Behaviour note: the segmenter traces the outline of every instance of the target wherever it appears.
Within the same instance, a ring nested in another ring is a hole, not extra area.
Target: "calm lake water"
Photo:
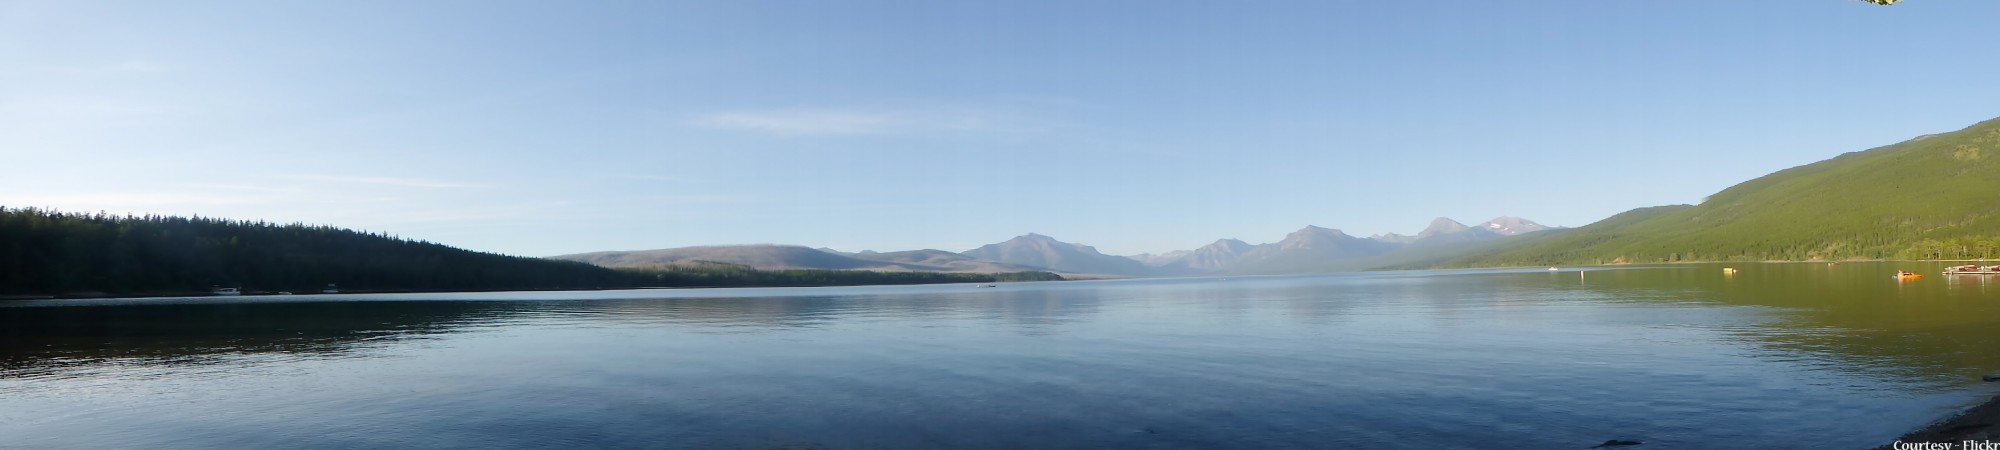
[[[0,448],[237,448],[534,447],[813,449],[915,448],[1584,448],[1611,439],[1641,440],[1646,448],[1869,448],[2000,391],[1978,377],[2000,370],[2000,279],[1935,275],[1943,264],[1733,264],[1743,272],[1725,278],[1718,265],[1571,270],[1397,272],[1288,277],[1250,277],[891,287],[306,296],[211,299],[20,301],[0,304]],[[1888,276],[1900,268],[1934,275],[1901,284]]]

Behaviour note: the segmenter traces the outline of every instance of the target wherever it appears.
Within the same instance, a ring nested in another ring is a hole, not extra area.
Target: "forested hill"
[[[329,283],[352,289],[387,290],[470,290],[632,287],[639,281],[627,274],[586,264],[475,252],[434,243],[402,239],[334,227],[159,216],[111,216],[0,208],[0,294],[48,294],[87,291],[126,293],[207,291],[212,285],[256,290],[317,292]]]
[[[1495,266],[1733,260],[1914,259],[2000,257],[2000,166],[2000,118],[1953,132],[1931,135],[1779,171],[1720,191],[1699,205],[1639,209],[1577,229],[1535,237],[1453,261],[1447,266]]]
[[[949,283],[1061,279],[1049,273],[985,274],[904,273],[892,274],[858,271],[764,271],[735,267],[692,267],[614,270],[582,263],[476,252],[438,244],[326,226],[158,216],[110,216],[0,207],[0,295],[56,295],[91,292],[119,295],[182,294],[207,291],[212,287],[237,287],[247,291],[318,292],[330,283],[346,291],[388,291],[513,290],[723,286],[794,286]]]

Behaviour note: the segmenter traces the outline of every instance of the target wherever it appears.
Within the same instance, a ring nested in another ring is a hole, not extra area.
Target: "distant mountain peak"
[[[1407,244],[1416,240],[1416,237],[1402,235],[1395,233],[1384,233],[1369,236],[1368,239],[1381,242],[1400,244]]]
[[[1438,235],[1462,232],[1472,228],[1452,219],[1444,217],[1439,217],[1430,222],[1426,229],[1419,233],[1415,239],[1420,240]]]
[[[1342,230],[1322,227],[1312,225],[1308,225],[1301,229],[1290,234],[1293,235],[1301,235],[1324,234],[1347,236]]]
[[[1274,244],[1270,244],[1282,249],[1303,248],[1328,248],[1342,246],[1345,242],[1359,240],[1337,229],[1331,229],[1311,225],[1289,234],[1282,240]]]
[[[1511,216],[1502,216],[1482,224],[1479,227],[1504,236],[1511,236],[1554,228],[1525,219]]]
[[[1306,226],[1277,242],[1252,246],[1229,260],[1223,271],[1242,273],[1294,273],[1319,271],[1334,264],[1357,261],[1392,250],[1401,245],[1377,240],[1356,238],[1340,230],[1314,226]]]
[[[1126,275],[1141,275],[1145,270],[1145,265],[1134,259],[1120,256],[1104,255],[1091,246],[1060,241],[1054,238],[1036,233],[1028,233],[1000,243],[987,245],[960,253],[973,258],[1018,265],[1039,267],[1074,273]]]
[[[1042,234],[1030,232],[1022,235],[1017,236],[1008,240],[1010,242],[1054,243],[1067,244],[1067,243],[1050,236]]]
[[[1202,254],[1224,254],[1229,255],[1232,259],[1236,254],[1245,253],[1256,246],[1237,239],[1219,239],[1214,242],[1199,248],[1192,252]]]

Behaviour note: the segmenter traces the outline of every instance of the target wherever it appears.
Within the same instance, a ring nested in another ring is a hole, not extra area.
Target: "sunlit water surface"
[[[1249,277],[890,287],[305,296],[214,299],[61,300],[0,302],[0,448],[382,448],[386,447],[859,449],[870,448],[1328,448],[1508,449],[1582,448],[1614,438],[1645,441],[1645,448],[1869,448],[1997,392],[1978,376],[2000,370],[2000,282],[1978,277],[1943,277],[1899,284],[1887,276],[1899,268],[1936,274],[1939,264],[1736,264],[1743,272],[1725,277],[1717,265],[1600,269],[1373,273],[1291,277]]]

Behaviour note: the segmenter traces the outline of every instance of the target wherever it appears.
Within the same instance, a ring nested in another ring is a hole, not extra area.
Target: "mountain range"
[[[1503,217],[1472,226],[1441,217],[1414,235],[1384,234],[1361,238],[1333,229],[1309,225],[1272,243],[1256,244],[1223,238],[1194,249],[1130,256],[1106,255],[1094,248],[1032,233],[962,252],[935,250],[848,253],[788,245],[717,246],[576,254],[542,259],[491,254],[331,227],[162,216],[107,216],[0,207],[0,261],[34,262],[0,265],[0,296],[81,293],[105,295],[183,294],[220,285],[255,289],[315,289],[328,283],[382,290],[574,289],[579,287],[744,286],[989,282],[1001,279],[1052,279],[1056,271],[1067,277],[1293,273],[1402,268],[1525,266],[1743,260],[1984,259],[2000,257],[2000,118],[1951,132],[1929,135],[1783,170],[1726,188],[1698,204],[1638,208],[1579,228],[1551,228],[1521,218]]]
[[[865,254],[817,253],[871,261],[841,267],[889,267],[881,270],[930,270],[917,267],[980,272],[998,267],[1041,268],[1065,273],[1134,276],[1301,273],[1396,268],[1524,266],[1748,260],[1967,259],[2000,257],[2000,118],[1955,131],[1917,137],[1900,143],[1845,154],[1752,179],[1718,192],[1699,204],[1642,207],[1575,229],[1553,228],[1515,217],[1501,217],[1474,226],[1439,217],[1416,235],[1384,234],[1361,238],[1333,229],[1309,225],[1273,243],[1255,244],[1224,238],[1195,249],[1128,256],[1105,255],[1090,246],[1064,242],[1034,233],[960,253],[956,265],[916,260],[869,260]],[[726,259],[730,262],[762,267],[814,266],[823,255],[796,259],[772,260]],[[558,257],[602,264],[597,259]]]
[[[1196,249],[1131,256],[1107,255],[1088,245],[1061,241],[1035,232],[957,253],[931,249],[893,252],[841,252],[833,249],[786,245],[708,246],[636,251],[611,251],[554,256],[549,258],[611,267],[639,268],[709,263],[732,264],[767,270],[806,269],[991,273],[1047,270],[1072,276],[1115,276],[1120,277],[1306,273],[1364,269],[1412,259],[1410,255],[1424,255],[1423,260],[1436,259],[1438,253],[1454,256],[1453,249],[1470,249],[1482,244],[1552,228],[1515,217],[1502,217],[1471,227],[1447,218],[1434,219],[1427,228],[1413,236],[1390,234],[1360,239],[1336,229],[1308,226],[1277,242],[1255,245],[1236,239],[1221,239]]]
[[[549,259],[574,261],[615,268],[647,268],[665,266],[689,266],[711,263],[738,265],[763,270],[790,270],[799,269],[987,273],[1002,273],[1047,270],[1040,267],[1023,266],[979,259],[940,250],[920,250],[884,253],[880,252],[847,253],[789,245],[741,245],[737,246],[705,246],[639,251],[611,251],[555,256]]]

